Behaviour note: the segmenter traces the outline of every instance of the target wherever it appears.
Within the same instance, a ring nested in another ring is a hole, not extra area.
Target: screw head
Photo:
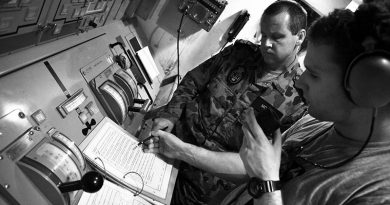
[[[23,112],[19,112],[18,115],[20,118],[25,118],[25,114]]]

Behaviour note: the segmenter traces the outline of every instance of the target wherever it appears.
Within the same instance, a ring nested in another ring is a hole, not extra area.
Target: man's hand
[[[155,136],[143,144],[143,151],[147,153],[159,153],[169,158],[174,159],[180,159],[181,154],[185,149],[185,147],[186,143],[181,140],[174,135],[170,133],[160,130],[156,130],[158,131],[152,131],[150,135]]]
[[[152,131],[163,130],[167,132],[171,132],[174,126],[174,123],[171,121],[167,119],[163,118],[156,118],[153,120]]]
[[[240,149],[240,156],[244,164],[245,168],[247,172],[250,177],[256,177],[265,180],[279,180],[279,172],[281,156],[281,136],[279,128],[274,134],[273,142],[270,142],[265,135],[263,131],[257,122],[252,108],[250,108],[245,111],[241,117],[243,125],[242,127],[244,134],[243,143]]]

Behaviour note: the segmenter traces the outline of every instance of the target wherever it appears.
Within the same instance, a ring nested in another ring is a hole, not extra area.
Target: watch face
[[[264,192],[262,185],[263,181],[257,178],[251,178],[248,184],[248,192],[251,196],[255,198],[259,198]]]

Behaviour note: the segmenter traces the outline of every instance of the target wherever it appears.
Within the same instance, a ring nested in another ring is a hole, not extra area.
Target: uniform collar
[[[275,77],[265,81],[261,80],[261,77],[256,77],[259,75],[265,75],[266,72],[264,72],[262,64],[263,64],[263,59],[261,59],[261,61],[260,68],[256,69],[254,73],[250,77],[250,81],[252,84],[256,84],[261,85],[267,87],[274,83],[278,84],[278,80],[279,80],[281,75],[282,76],[289,77],[284,74],[293,73],[292,71],[296,70],[299,66],[298,62],[298,58],[299,57],[295,56],[294,61],[291,62],[283,72],[276,74],[275,73]]]
[[[286,68],[282,70],[284,70],[283,73],[287,72],[291,72],[294,68],[295,70],[295,65],[297,64],[298,60],[298,58],[297,55],[294,56],[294,60],[286,66],[287,65],[282,65],[286,67]],[[262,67],[266,67],[264,65],[264,61],[263,59],[265,58],[262,58],[261,65]]]

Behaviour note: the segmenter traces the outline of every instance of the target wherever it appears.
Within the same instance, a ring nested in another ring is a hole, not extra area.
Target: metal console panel
[[[29,53],[39,53],[43,47],[52,49],[37,57],[33,62],[26,64],[22,62],[19,68],[16,63],[13,69],[3,68],[8,71],[0,75],[0,196],[0,204],[12,204],[28,202],[30,204],[77,204],[78,196],[82,192],[60,193],[57,188],[59,184],[79,179],[89,168],[85,165],[82,154],[76,148],[107,114],[104,108],[88,82],[100,75],[108,68],[112,69],[109,79],[125,88],[124,92],[140,96],[146,95],[142,89],[136,92],[131,89],[137,84],[131,80],[135,77],[117,65],[111,58],[114,54],[108,44],[115,42],[118,35],[122,36],[131,35],[121,22],[115,22],[105,27],[95,29],[100,32],[83,33],[83,40],[75,44],[70,41],[68,47],[58,50],[58,41],[62,47],[66,45],[66,39],[51,42],[42,47],[38,46],[30,49]],[[141,129],[142,121],[142,114],[130,114],[126,109],[126,119],[123,125],[130,133],[134,133]],[[95,65],[103,55],[102,69],[95,70],[89,75],[86,69],[90,65]],[[24,52],[12,54],[13,59],[28,59]],[[3,62],[9,57],[0,57],[0,64],[4,65]],[[126,97],[125,101],[130,102],[130,98]],[[134,99],[133,103],[138,102]]]
[[[111,22],[118,12],[120,6],[126,7],[128,5],[120,0],[33,0],[14,0],[0,3],[0,45],[0,55],[20,49],[58,39],[58,38],[87,31],[99,27],[104,26],[107,22]]]

